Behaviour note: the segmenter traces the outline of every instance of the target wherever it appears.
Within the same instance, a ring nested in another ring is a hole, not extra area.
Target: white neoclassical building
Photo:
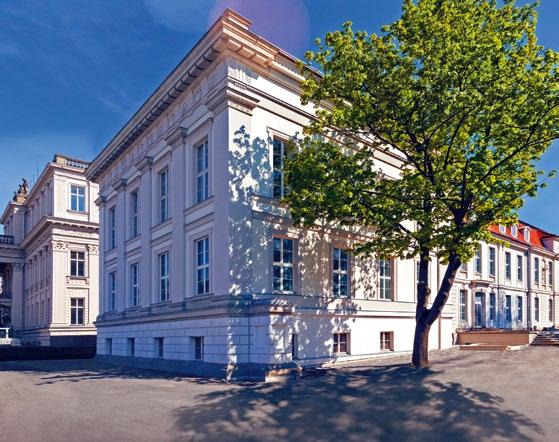
[[[101,295],[98,328],[98,356],[122,363],[173,368],[196,373],[236,373],[359,358],[411,349],[415,320],[415,261],[361,259],[351,255],[350,248],[365,233],[326,229],[302,230],[293,226],[286,207],[278,200],[284,191],[282,169],[285,141],[298,134],[313,115],[312,106],[301,106],[299,95],[300,76],[293,57],[249,30],[251,22],[228,9],[90,165],[85,175],[100,186]],[[432,327],[430,343],[433,349],[452,346],[456,306],[451,299],[439,321]],[[379,152],[379,167],[396,177],[400,164],[399,156]],[[443,275],[432,265],[432,281]]]
[[[4,226],[4,234],[0,236],[0,275],[2,283],[0,291],[0,307],[4,325],[13,325],[24,344],[60,346],[95,345],[95,328],[93,323],[98,314],[98,268],[99,262],[98,209],[94,202],[97,198],[98,186],[87,181],[84,173],[89,163],[60,155],[55,155],[52,162],[48,163],[31,190],[24,182],[6,207],[0,221]]]
[[[553,327],[557,324],[557,288],[559,237],[534,226],[521,222],[513,226],[493,226],[491,230],[497,241],[493,244],[481,244],[478,252],[472,261],[465,263],[459,271],[453,289],[453,297],[456,301],[456,320],[458,329],[482,328],[503,329],[531,329],[540,330]]]

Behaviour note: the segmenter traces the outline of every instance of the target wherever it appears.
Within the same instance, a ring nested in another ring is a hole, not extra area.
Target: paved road
[[[422,440],[470,441],[489,440],[558,440],[559,433],[559,348],[530,348],[513,352],[467,352],[451,351],[435,356],[431,370],[411,370],[407,364],[407,358],[355,364],[335,369],[316,371],[293,383],[232,385],[203,379],[179,378],[147,371],[121,369],[88,361],[0,362],[0,441],[79,441],[232,440]]]

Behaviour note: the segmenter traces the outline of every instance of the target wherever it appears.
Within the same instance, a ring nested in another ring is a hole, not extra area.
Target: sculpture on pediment
[[[24,199],[28,196],[29,192],[29,184],[27,180],[28,179],[22,178],[22,182],[19,186],[17,191],[14,192],[14,194],[13,201],[17,201],[20,199]]]

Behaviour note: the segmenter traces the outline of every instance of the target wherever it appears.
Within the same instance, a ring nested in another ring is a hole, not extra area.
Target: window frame
[[[489,320],[492,321],[496,321],[497,317],[497,300],[496,293],[494,292],[490,292],[489,295]]]
[[[193,350],[192,354],[193,360],[198,361],[203,361],[204,359],[204,337],[202,336],[193,336],[192,339]]]
[[[296,239],[286,236],[275,234],[272,237],[272,270],[271,274],[272,280],[272,292],[275,294],[285,294],[290,295],[295,294],[296,266]],[[286,252],[285,243],[287,240],[291,245],[291,262],[285,262],[285,250]],[[291,290],[285,290],[286,282],[290,280],[284,275],[290,272],[285,269],[291,269]],[[276,261],[276,240],[279,241],[281,246],[279,251],[280,255],[280,261]],[[275,281],[279,279],[275,276],[277,267],[279,270],[280,289],[275,289]]]
[[[330,258],[331,286],[332,296],[335,298],[351,298],[351,254],[349,250],[338,246],[332,246],[330,250]],[[344,285],[343,282],[345,276],[345,294],[342,294],[341,290]],[[344,261],[341,255],[345,255],[345,269],[341,268]],[[336,268],[336,260],[338,263],[338,268]],[[335,257],[337,252],[339,257]],[[336,284],[336,279],[338,280]]]
[[[157,174],[158,182],[157,180],[158,196],[158,223],[162,224],[166,222],[170,219],[170,178],[170,171],[168,166],[161,169]]]
[[[87,213],[87,200],[86,196],[87,192],[87,186],[79,184],[70,183],[70,211],[78,213]],[[74,192],[74,189],[83,190],[83,195]],[[80,209],[80,199],[83,203],[83,209]],[[76,202],[76,209],[73,205],[74,201],[74,197]]]
[[[379,286],[379,300],[388,301],[394,301],[394,259],[384,259],[380,258],[377,262],[378,268]],[[385,269],[388,268],[390,272],[389,276],[383,275],[383,269]],[[384,263],[388,263],[388,267],[381,265]],[[387,288],[389,292],[389,297],[386,296]],[[388,284],[385,283],[388,281]]]
[[[516,303],[516,317],[517,321],[522,322],[523,320],[523,314],[524,310],[523,305],[523,297],[521,296],[517,296]]]
[[[116,205],[112,205],[108,210],[109,223],[108,221],[109,235],[108,234],[109,243],[109,250],[114,250],[117,246],[117,237],[116,218],[117,220],[116,213]]]
[[[524,260],[522,255],[518,254],[517,255],[517,281],[523,281],[523,280]]]
[[[488,272],[489,276],[495,278],[496,276],[496,249],[494,246],[490,246],[489,249],[488,268]]]
[[[117,274],[116,270],[114,271],[110,271],[108,275],[108,293],[109,299],[108,297],[109,311],[116,311],[117,309],[116,304],[117,306]]]
[[[128,339],[127,337],[127,356],[132,357],[136,356],[136,342],[135,338],[133,338],[129,337]]]
[[[139,218],[139,189],[136,189],[130,192],[129,200],[130,204],[130,238],[135,238],[140,235]]]
[[[339,355],[350,355],[350,332],[334,332],[333,337],[332,354],[336,356]],[[342,344],[345,348],[345,351],[342,351]],[[341,339],[342,335],[344,338],[344,340]]]
[[[534,257],[534,280],[535,284],[539,286],[541,283],[540,277],[541,277],[540,265],[540,261],[539,257]]]
[[[540,298],[536,296],[535,298],[534,296],[534,318],[535,322],[540,322]]]
[[[211,294],[212,287],[211,280],[212,273],[211,270],[212,255],[211,250],[211,241],[209,235],[205,235],[194,240],[194,253],[195,273],[194,277],[195,283],[195,292],[196,296],[202,296]],[[203,275],[208,278],[200,281],[200,271],[207,271],[207,275]],[[201,254],[200,247],[202,243],[202,253],[204,256],[204,262],[200,263],[200,258]],[[204,284],[203,291],[199,291],[201,282]]]
[[[510,251],[505,251],[505,279],[506,279],[510,281],[512,278],[512,255]]]
[[[155,358],[160,359],[164,359],[165,353],[165,341],[163,337],[155,337],[154,340],[154,354]]]
[[[381,331],[380,334],[380,351],[383,352],[393,352],[394,350],[394,332],[392,331]]]
[[[85,298],[81,297],[71,297],[70,300],[70,326],[85,326]],[[81,314],[81,323],[80,320],[80,312]],[[78,305],[74,305],[75,302]]]
[[[210,150],[208,138],[206,138],[194,144],[194,179],[195,183],[194,188],[195,192],[194,199],[195,204],[199,204],[209,199],[211,195],[210,182]],[[203,180],[203,184],[201,185],[201,179]],[[202,159],[202,168],[200,163]],[[202,150],[203,154],[199,155]]]
[[[170,299],[170,250],[165,250],[157,255],[158,277],[157,281],[158,285],[157,294],[158,295],[157,302],[168,302]],[[166,272],[167,273],[163,274],[163,258],[166,257]]]
[[[478,275],[482,273],[482,250],[481,246],[479,247],[478,248],[475,257],[475,261],[474,265],[476,274],[478,274]]]
[[[548,300],[548,322],[553,322],[553,300],[554,299],[550,298]]]
[[[136,307],[140,306],[140,266],[139,262],[134,262],[129,265],[129,294],[130,296],[129,301],[131,307]]]
[[[468,313],[468,293],[466,289],[460,289],[459,292],[459,317],[460,321],[467,321]]]
[[[86,258],[87,260],[86,252],[82,250],[69,250],[69,263],[70,267],[69,272],[69,276],[73,278],[87,278],[86,265]],[[76,259],[72,256],[75,254],[80,255],[80,253],[83,257],[82,259],[76,258]],[[82,274],[80,274],[80,262],[82,266]],[[76,267],[76,273],[74,273],[74,262]]]
[[[272,197],[275,199],[281,199],[285,197],[287,193],[287,188],[285,184],[285,161],[287,150],[286,148],[287,140],[281,137],[274,135],[272,138],[272,189]],[[279,146],[279,155],[276,155],[276,150]],[[276,165],[276,158],[279,158],[279,165]],[[276,177],[279,177],[279,183],[276,183]],[[276,189],[280,189],[277,193]]]
[[[508,322],[512,322],[512,295],[505,295],[505,321]]]

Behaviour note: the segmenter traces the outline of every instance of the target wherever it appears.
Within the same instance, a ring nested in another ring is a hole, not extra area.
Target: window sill
[[[151,231],[152,233],[167,226],[172,224],[172,222],[173,218],[171,217],[166,220],[155,225],[151,228]]]
[[[88,211],[84,211],[69,209],[67,209],[67,213],[83,215],[87,215],[89,213]]]
[[[187,216],[207,206],[211,205],[214,201],[214,195],[210,196],[206,199],[200,202],[198,202],[192,205],[188,208],[184,210],[184,215]]]

